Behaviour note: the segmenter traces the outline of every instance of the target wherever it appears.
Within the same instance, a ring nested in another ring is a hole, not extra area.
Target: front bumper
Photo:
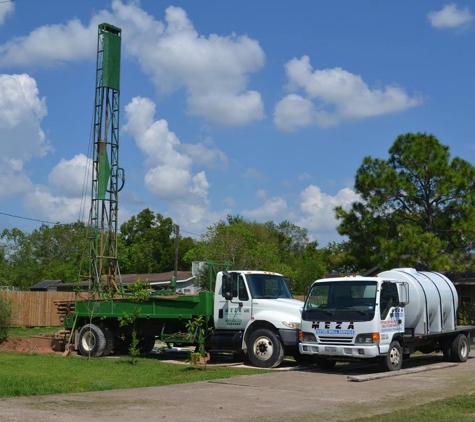
[[[378,345],[360,345],[356,346],[344,345],[322,345],[315,343],[299,343],[299,350],[301,354],[319,355],[328,357],[363,358],[373,358],[380,355],[380,350]]]

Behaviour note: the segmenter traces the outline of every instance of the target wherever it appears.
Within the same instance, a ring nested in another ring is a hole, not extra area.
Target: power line
[[[65,223],[53,222],[25,217],[11,214],[0,212],[0,215],[2,215],[20,219],[32,221],[39,222],[47,224],[58,225],[65,225]],[[0,3],[3,3],[7,1],[0,0]]]

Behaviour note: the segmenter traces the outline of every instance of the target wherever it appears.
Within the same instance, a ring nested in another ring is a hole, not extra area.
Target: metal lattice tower
[[[117,252],[118,208],[118,192],[122,189],[124,180],[124,171],[119,166],[119,124],[120,88],[121,29],[103,22],[98,29],[95,100],[94,107],[94,131],[91,203],[89,226],[90,230],[90,279],[92,283],[92,290],[101,291],[104,286],[116,288],[120,277]]]

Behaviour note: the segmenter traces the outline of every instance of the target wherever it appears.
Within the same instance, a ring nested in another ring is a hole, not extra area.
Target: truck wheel
[[[447,339],[442,342],[441,346],[442,354],[443,352],[444,361],[449,362],[453,361],[452,360],[452,353],[451,349],[452,343]]]
[[[79,335],[78,350],[82,356],[89,356],[94,357],[101,356],[104,352],[106,345],[106,339],[104,334],[101,328],[94,324],[86,324],[80,329]]]
[[[313,355],[303,354],[302,355],[299,351],[292,353],[292,356],[299,365],[307,365],[315,363],[315,359]]]
[[[315,362],[317,366],[321,369],[330,370],[334,368],[336,364],[336,361],[334,360],[330,360],[330,359],[318,356],[315,358]]]
[[[149,336],[151,335],[147,336],[144,336],[140,339],[138,343],[138,347],[140,351],[141,354],[146,354],[150,353],[153,349],[155,345],[155,336]]]
[[[403,358],[402,353],[402,349],[400,345],[397,341],[393,341],[390,345],[389,350],[386,356],[382,359],[381,363],[382,367],[385,371],[397,371],[401,369]]]
[[[465,362],[468,358],[469,353],[470,349],[467,337],[463,334],[460,334],[453,340],[451,348],[451,353],[452,361],[457,362]]]
[[[273,368],[278,366],[282,361],[284,356],[284,352],[282,344],[278,336],[272,331],[268,329],[258,329],[250,334],[249,341],[248,356],[250,361],[254,366],[264,368]]]
[[[102,356],[109,356],[112,351],[114,347],[114,337],[110,330],[105,326],[101,325],[100,328],[102,331],[104,335],[106,343]]]

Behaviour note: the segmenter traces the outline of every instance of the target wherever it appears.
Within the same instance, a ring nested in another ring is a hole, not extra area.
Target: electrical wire
[[[0,215],[2,215],[20,219],[32,221],[39,222],[47,224],[58,225],[68,225],[65,223],[53,222],[37,219],[30,218],[17,215],[10,214],[6,213],[0,212]],[[0,4],[2,1],[0,0]]]

